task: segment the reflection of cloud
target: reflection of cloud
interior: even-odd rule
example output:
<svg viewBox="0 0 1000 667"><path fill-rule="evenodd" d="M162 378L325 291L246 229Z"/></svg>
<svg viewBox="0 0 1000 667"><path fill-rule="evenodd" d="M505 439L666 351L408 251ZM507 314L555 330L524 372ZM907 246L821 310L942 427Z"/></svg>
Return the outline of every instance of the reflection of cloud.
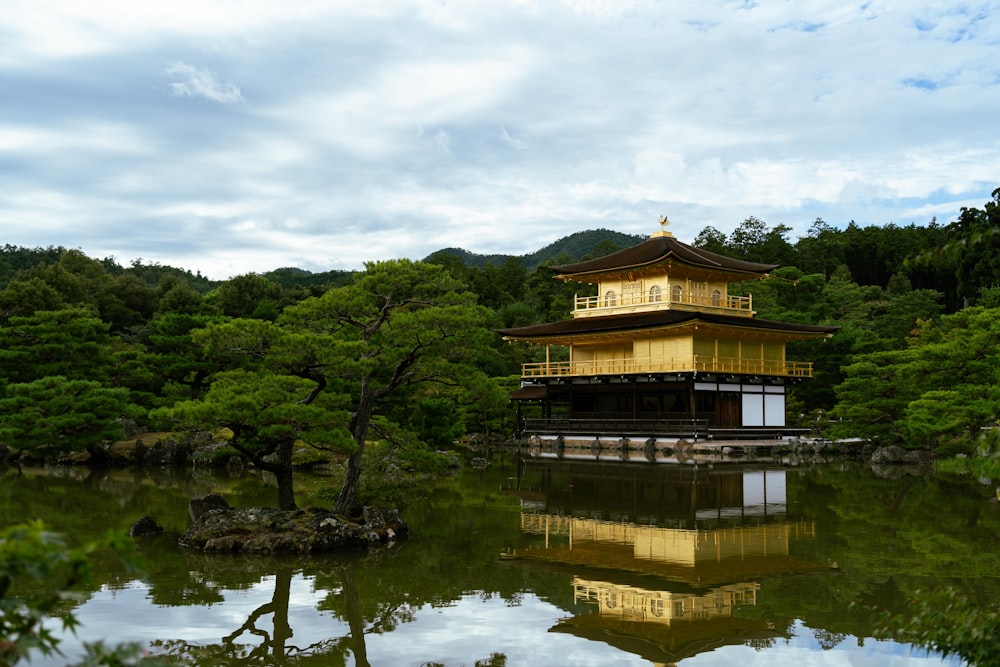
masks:
<svg viewBox="0 0 1000 667"><path fill-rule="evenodd" d="M59 647L66 656L32 656L31 667L53 667L67 664L67 659L81 654L83 642L103 641L107 643L136 642L147 646L158 640L179 640L186 643L206 645L216 644L239 627L261 605L271 600L275 590L274 574L263 576L260 582L242 590L223 590L224 602L207 605L170 605L153 603L148 585L138 580L117 588L104 587L77 609L76 615L81 624L77 634L64 634ZM317 588L314 578L297 575L292 578L288 619L298 641L305 645L318 644L332 636L349 634L349 627L318 609L328 592Z"/></svg>
<svg viewBox="0 0 1000 667"><path fill-rule="evenodd" d="M567 617L567 611L526 590L516 604L493 593L471 592L445 604L427 604L415 610L413 621L399 624L392 631L366 634L367 657L372 665L412 665L435 661L450 665L470 664L498 652L507 656L509 665L648 666L648 661L604 644L550 631ZM273 598L275 577L268 575L246 590L224 590L225 601L210 605L169 606L152 602L147 585L137 581L117 589L102 588L76 610L82 625L78 636L66 635L61 646L66 656L32 656L31 667L55 667L78 655L83 641L136 641L147 645L154 640L180 639L195 644L216 644L241 625L255 609ZM938 667L949 663L893 642L867 641L861 646L849 639L832 650L821 650L809 628L798 623L794 637L759 651L748 646L727 646L691 659L691 665L723 667L738 663L746 667L761 667L779 664L822 665L829 667L872 667L885 664L888 656L908 656L907 666ZM292 579L288 617L296 646L308 646L349 634L348 624L317 608L330 592L316 587L314 578L295 574Z"/></svg>
<svg viewBox="0 0 1000 667"><path fill-rule="evenodd" d="M204 97L209 100L225 104L237 103L243 100L240 90L234 83L218 81L214 73L206 69L200 69L184 63L177 62L169 65L165 68L165 73L176 80L169 84L173 96L188 97Z"/></svg>

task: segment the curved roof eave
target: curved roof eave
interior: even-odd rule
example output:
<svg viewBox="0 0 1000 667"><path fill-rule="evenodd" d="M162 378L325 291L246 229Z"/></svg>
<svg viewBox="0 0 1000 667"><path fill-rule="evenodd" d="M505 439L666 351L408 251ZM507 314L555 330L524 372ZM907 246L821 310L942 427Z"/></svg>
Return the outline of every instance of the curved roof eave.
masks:
<svg viewBox="0 0 1000 667"><path fill-rule="evenodd" d="M703 313L692 311L676 311L672 310L589 318L578 318L537 325L497 330L507 340L529 340L563 339L587 335L631 332L677 326L697 321L726 328L783 333L793 337L815 337L833 335L840 327L791 323L734 316Z"/></svg>
<svg viewBox="0 0 1000 667"><path fill-rule="evenodd" d="M629 248L601 257L574 263L550 267L556 274L566 278L580 277L615 271L623 271L640 269L674 258L683 263L704 269L762 276L778 267L778 264L763 264L730 258L682 243L671 236L656 236Z"/></svg>

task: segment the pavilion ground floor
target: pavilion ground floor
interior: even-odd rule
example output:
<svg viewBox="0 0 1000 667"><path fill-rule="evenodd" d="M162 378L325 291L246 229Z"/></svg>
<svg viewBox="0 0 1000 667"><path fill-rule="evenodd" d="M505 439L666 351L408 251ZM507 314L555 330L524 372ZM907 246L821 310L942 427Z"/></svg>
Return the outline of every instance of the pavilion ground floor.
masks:
<svg viewBox="0 0 1000 667"><path fill-rule="evenodd" d="M797 434L802 431L786 425L786 394L789 378L769 376L726 376L678 373L666 375L633 375L538 379L525 382L511 396L517 408L520 435L596 435L634 438L668 436L691 438L771 438Z"/></svg>

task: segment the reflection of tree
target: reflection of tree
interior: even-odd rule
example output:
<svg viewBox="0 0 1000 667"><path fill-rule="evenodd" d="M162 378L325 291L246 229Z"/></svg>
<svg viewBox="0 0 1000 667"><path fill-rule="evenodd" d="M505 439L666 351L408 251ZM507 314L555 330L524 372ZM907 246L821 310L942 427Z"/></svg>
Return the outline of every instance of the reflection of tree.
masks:
<svg viewBox="0 0 1000 667"><path fill-rule="evenodd" d="M507 663L506 655L501 653L492 653L489 658L478 660L474 663L474 667L506 667ZM445 667L444 663L428 662L421 667Z"/></svg>
<svg viewBox="0 0 1000 667"><path fill-rule="evenodd" d="M959 656L966 663L975 667L995 667L1000 664L1000 611L989 608L989 604L972 596L968 596L950 587L937 591L915 591L910 600L914 611L906 615L884 612L880 615L881 625L877 630L877 635L886 635L900 641L910 642L929 650L940 652L944 657Z"/></svg>
<svg viewBox="0 0 1000 667"><path fill-rule="evenodd" d="M295 635L289 619L289 607L291 584L294 574L292 567L281 564L272 564L268 569L274 573L274 590L270 600L254 609L241 626L221 639L219 644L203 645L180 640L166 640L153 643L156 647L183 663L195 665L207 664L220 665L303 665L314 663L326 665L345 665L346 638L326 640L302 648L288 642ZM267 628L261 621L271 614L271 627ZM246 635L257 638L259 643L242 639Z"/></svg>
<svg viewBox="0 0 1000 667"><path fill-rule="evenodd" d="M342 594L344 601L344 606L350 628L351 646L357 667L369 667L365 637L365 622L362 615L358 590L353 577L352 568L344 567L342 573Z"/></svg>
<svg viewBox="0 0 1000 667"><path fill-rule="evenodd" d="M804 470L788 477L789 512L816 522L816 540L795 544L793 552L818 561L829 561L837 565L837 585L830 586L809 575L772 579L762 583L761 605L744 613L773 620L798 619L809 628L823 628L824 640L832 644L841 636L876 636L880 621L873 608L908 617L915 613L912 599L916 590L935 590L951 585L960 593L979 596L985 606L996 603L1000 590L996 578L996 545L1000 532L1000 515L987 512L986 495L972 484L942 476L879 478L866 467L844 464Z"/></svg>
<svg viewBox="0 0 1000 667"><path fill-rule="evenodd" d="M813 629L813 634L820 646L825 650L830 650L834 648L846 639L847 635L843 633L831 632L824 629Z"/></svg>
<svg viewBox="0 0 1000 667"><path fill-rule="evenodd" d="M245 657L251 662L263 661L269 653L280 663L286 656L286 642L293 634L288 617L290 586L292 575L292 568L282 567L275 572L275 588L271 601L256 608L242 626L221 641L230 648L230 652L234 652L234 643L245 631L261 638L262 642ZM267 631L257 627L257 622L266 614L273 614L273 632L270 636Z"/></svg>
<svg viewBox="0 0 1000 667"><path fill-rule="evenodd" d="M363 569L363 561L354 561L334 568L337 580L331 590L331 597L337 601L338 615L348 623L349 633L302 647L288 642L295 635L289 617L291 582L295 573L290 566L270 561L268 570L274 573L274 590L270 600L254 609L242 625L213 645L200 645L181 640L156 641L156 646L174 658L189 664L240 665L304 665L309 664L346 665L348 653L353 654L353 663L359 667L368 667L366 632L389 632L400 622L413 620L413 613L406 603L393 603L390 599L377 606L377 614L366 620L363 602L356 575L357 569ZM270 629L263 621L268 614L272 617ZM260 643L252 642L250 638L257 638Z"/></svg>

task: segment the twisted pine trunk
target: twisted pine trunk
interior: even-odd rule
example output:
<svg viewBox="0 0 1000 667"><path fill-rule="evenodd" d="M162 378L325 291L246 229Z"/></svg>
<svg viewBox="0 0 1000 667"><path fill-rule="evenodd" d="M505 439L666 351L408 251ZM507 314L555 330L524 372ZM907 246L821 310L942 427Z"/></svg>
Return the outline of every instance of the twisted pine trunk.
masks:
<svg viewBox="0 0 1000 667"><path fill-rule="evenodd" d="M349 517L356 502L359 489L362 470L362 460L374 404L374 397L370 384L370 379L366 377L361 380L360 394L358 408L352 420L351 429L356 448L349 458L344 483L333 508L334 513Z"/></svg>

